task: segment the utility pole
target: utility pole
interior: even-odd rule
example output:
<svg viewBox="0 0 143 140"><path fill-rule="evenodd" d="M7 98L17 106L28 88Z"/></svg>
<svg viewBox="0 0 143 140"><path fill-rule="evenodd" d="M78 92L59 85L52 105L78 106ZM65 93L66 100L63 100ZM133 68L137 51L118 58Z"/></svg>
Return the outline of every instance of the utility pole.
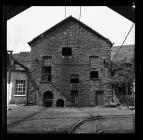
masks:
<svg viewBox="0 0 143 140"><path fill-rule="evenodd" d="M12 57L12 52L14 51L6 51L10 53L9 55L9 59L8 70L8 75L9 73L8 80L8 84L10 84L11 74L11 69Z"/></svg>
<svg viewBox="0 0 143 140"><path fill-rule="evenodd" d="M11 86L10 88L11 75L11 70L12 56L12 52L14 51L7 51L8 54L8 52L11 53L7 55L9 55L8 59L9 58L8 62L9 60L8 67L8 89L7 93L8 91L7 96L7 106L9 103L9 98L10 94L9 96L10 92L9 94L10 90Z"/></svg>

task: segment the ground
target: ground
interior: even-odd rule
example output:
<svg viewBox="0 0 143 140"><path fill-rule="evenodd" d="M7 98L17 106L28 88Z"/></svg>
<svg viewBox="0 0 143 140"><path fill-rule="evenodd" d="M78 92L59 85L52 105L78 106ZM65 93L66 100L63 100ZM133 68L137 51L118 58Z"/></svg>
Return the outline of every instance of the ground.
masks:
<svg viewBox="0 0 143 140"><path fill-rule="evenodd" d="M122 109L114 108L96 107L76 108L48 108L40 106L21 106L23 105L15 106L11 105L9 106L10 110L7 111L7 129L8 133L60 133L66 133L68 132L75 127L77 123L87 118L92 115L93 116L101 115L102 116L113 116L118 115L127 116L122 118L103 119L105 120L103 121L99 120L98 123L99 125L98 124L98 129L106 129L110 130L111 128L115 127L116 130L123 129L129 130L133 130L134 127L133 122L133 114L135 114L135 111L129 110L126 108L120 108ZM95 132L97 121L93 120L94 121L87 121L80 126L74 130L74 133L91 133Z"/></svg>

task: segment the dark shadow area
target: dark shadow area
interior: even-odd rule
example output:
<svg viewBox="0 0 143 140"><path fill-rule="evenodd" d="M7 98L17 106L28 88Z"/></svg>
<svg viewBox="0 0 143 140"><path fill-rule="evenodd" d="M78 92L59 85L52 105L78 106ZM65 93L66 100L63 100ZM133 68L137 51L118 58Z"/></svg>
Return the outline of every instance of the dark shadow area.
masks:
<svg viewBox="0 0 143 140"><path fill-rule="evenodd" d="M56 103L56 106L59 107L64 107L64 103L63 99L58 99Z"/></svg>
<svg viewBox="0 0 143 140"><path fill-rule="evenodd" d="M54 97L52 92L50 91L46 91L43 96L43 105L47 107L52 107L53 101L53 97Z"/></svg>

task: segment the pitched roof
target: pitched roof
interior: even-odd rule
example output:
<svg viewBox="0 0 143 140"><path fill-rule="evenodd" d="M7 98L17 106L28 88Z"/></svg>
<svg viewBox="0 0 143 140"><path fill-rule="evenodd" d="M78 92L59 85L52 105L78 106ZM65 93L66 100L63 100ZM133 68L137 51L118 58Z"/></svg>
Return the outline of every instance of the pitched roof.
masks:
<svg viewBox="0 0 143 140"><path fill-rule="evenodd" d="M28 68L24 65L18 61L14 58L13 57L11 58L15 61L13 62L18 65L16 68L17 69L23 70L22 69L28 70Z"/></svg>
<svg viewBox="0 0 143 140"><path fill-rule="evenodd" d="M111 49L111 58L113 58L113 60L111 61L118 62L123 62L121 61L126 62L130 62L128 63L132 62L132 61L134 58L134 51L135 45L123 45L122 47L114 58L113 57L119 48L121 46L113 46Z"/></svg>
<svg viewBox="0 0 143 140"><path fill-rule="evenodd" d="M12 61L10 62L10 54L7 53L7 63L8 65L7 65L7 70L8 70L9 66L12 66L13 67L14 64L17 64L15 68L16 68L15 70L28 70L28 67L24 65L13 57L13 55L12 56L11 59ZM11 63L11 64L10 64Z"/></svg>
<svg viewBox="0 0 143 140"><path fill-rule="evenodd" d="M27 43L31 46L32 43L43 36L47 33L51 32L52 31L56 28L65 23L71 20L79 24L90 31L91 32L95 34L99 37L106 41L108 43L112 46L113 44L110 40L106 38L102 35L97 32L87 25L82 22L71 16L69 16L69 17L63 20L54 26L44 32L33 39Z"/></svg>
<svg viewBox="0 0 143 140"><path fill-rule="evenodd" d="M21 53L16 53L12 55L14 59L21 63L23 65L28 68L30 68L30 60L31 60L30 56L30 52L19 52Z"/></svg>

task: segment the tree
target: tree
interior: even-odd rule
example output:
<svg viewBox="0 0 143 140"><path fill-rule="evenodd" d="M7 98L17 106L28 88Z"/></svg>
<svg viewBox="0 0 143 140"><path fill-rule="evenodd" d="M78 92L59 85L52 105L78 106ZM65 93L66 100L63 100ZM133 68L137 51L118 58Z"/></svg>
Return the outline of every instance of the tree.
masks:
<svg viewBox="0 0 143 140"><path fill-rule="evenodd" d="M110 73L111 77L111 79L108 79L108 84L111 86L112 90L112 103L113 101L113 94L115 90L115 86L114 88L115 85L115 82L118 82L114 80L113 79L114 74L115 75L117 71L121 70L122 68L119 64L112 61L107 61L109 62L105 61L104 62L105 67L107 67Z"/></svg>
<svg viewBox="0 0 143 140"><path fill-rule="evenodd" d="M110 86L111 84L112 90L112 102L113 100L113 91L116 91L116 95L119 94L121 95L123 91L124 93L125 91L126 97L127 106L129 107L129 94L131 91L133 80L132 71L133 73L132 68L132 64L128 63L116 62L116 63L111 61L107 63L107 61L105 64L108 68L111 74L111 80L109 82Z"/></svg>

